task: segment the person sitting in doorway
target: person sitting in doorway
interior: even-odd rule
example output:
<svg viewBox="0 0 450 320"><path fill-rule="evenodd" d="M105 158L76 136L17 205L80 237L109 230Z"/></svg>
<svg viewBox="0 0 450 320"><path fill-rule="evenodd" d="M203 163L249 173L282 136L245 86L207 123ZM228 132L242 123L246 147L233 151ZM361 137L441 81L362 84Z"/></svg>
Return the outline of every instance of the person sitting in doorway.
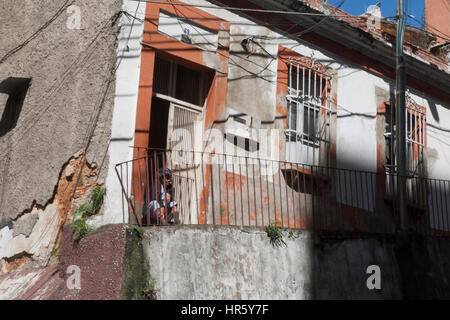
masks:
<svg viewBox="0 0 450 320"><path fill-rule="evenodd" d="M172 171L166 167L164 171L163 168L160 168L159 173L159 179L160 185L159 189L156 193L157 197L156 196L157 200L151 200L148 206L148 211L150 214L150 224L167 225L180 224L179 217L179 213L177 207L177 203L174 199L174 190L172 182Z"/></svg>

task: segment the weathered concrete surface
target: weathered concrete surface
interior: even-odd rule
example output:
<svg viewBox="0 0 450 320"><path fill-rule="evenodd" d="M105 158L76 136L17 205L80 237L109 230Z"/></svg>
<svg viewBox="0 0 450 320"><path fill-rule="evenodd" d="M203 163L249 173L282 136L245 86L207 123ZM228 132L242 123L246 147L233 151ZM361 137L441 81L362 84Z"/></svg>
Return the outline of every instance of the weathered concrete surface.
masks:
<svg viewBox="0 0 450 320"><path fill-rule="evenodd" d="M155 292L157 299L420 299L450 299L450 279L447 273L450 268L450 241L445 238L400 237L349 233L341 234L294 231L291 237L284 233L285 246L273 247L265 231L254 227L207 226L153 227L139 230L120 225L109 225L87 235L78 242L73 241L73 232L68 225L64 229L58 262L42 268L27 268L0 276L0 299L144 299L144 292ZM368 275L367 266L378 265L381 272L381 290L369 290L367 286ZM67 286L73 273L69 272L68 266L77 266L80 271L80 289L71 289Z"/></svg>
<svg viewBox="0 0 450 320"><path fill-rule="evenodd" d="M290 245L286 248L276 249L271 246L265 233L260 230L247 228L193 227L181 227L179 228L151 228L145 230L143 242L145 255L149 264L151 277L155 279L159 299L301 299L310 298L309 290L304 290L311 285L310 279L311 271L309 248L311 242L308 234L302 234L297 246Z"/></svg>
<svg viewBox="0 0 450 320"><path fill-rule="evenodd" d="M53 198L61 170L66 162L77 152L90 142L87 154L88 163L96 163L99 168L99 181L104 180L107 164L105 160L110 134L114 89L114 76L111 71L115 69L118 25L110 20L120 11L122 0L83 1L79 0L33 1L17 1L9 0L0 2L0 84L12 77L19 78L31 78L31 84L28 89L15 127L0 137L0 229L2 229L23 213L31 211L33 204L43 207ZM68 27L74 18L74 11L67 11L67 6L75 4L80 10L80 29ZM94 121L99 109L98 122Z"/></svg>
<svg viewBox="0 0 450 320"><path fill-rule="evenodd" d="M36 268L23 270L0 276L0 300L9 300L18 299L22 300L35 299L48 299L51 294L59 287L63 284L63 279L59 277L58 272L57 265L52 265L45 268Z"/></svg>
<svg viewBox="0 0 450 320"><path fill-rule="evenodd" d="M125 250L123 260L121 294L122 299L129 300L140 300L145 299L143 293L151 288L151 283L150 274L148 271L148 265L144 255L144 250L142 242L142 232L137 230L127 229L126 242Z"/></svg>
<svg viewBox="0 0 450 320"><path fill-rule="evenodd" d="M44 206L33 205L31 212L25 212L12 222L0 230L0 264L1 268L0 273L10 272L19 268L30 262L37 266L43 266L48 262L52 251L57 250L61 236L61 229L64 224L72 219L70 213L75 211L81 203L86 203L92 187L96 185L97 169L92 167L87 163L84 153L79 152L65 165L60 175L60 179L56 188L54 197Z"/></svg>
<svg viewBox="0 0 450 320"><path fill-rule="evenodd" d="M126 229L125 225L112 225L103 227L97 230L83 238L78 242L73 241L74 235L70 227L65 225L61 245L61 251L58 268L61 275L66 281L70 275L66 273L68 267L73 265L79 267L81 272L81 276L80 289L71 290L66 287L62 288L62 293L55 292L50 298L59 299L93 300L104 299L121 299L121 294L122 274L123 260L126 243Z"/></svg>
<svg viewBox="0 0 450 320"><path fill-rule="evenodd" d="M126 241L129 240L132 245L140 242L126 229L125 225L116 225L106 226L87 235L78 242L73 241L74 234L69 224L64 228L59 255L59 261L46 267L36 268L27 268L0 276L0 299L34 299L67 300L118 299L122 297L121 290L123 279L123 259L125 255ZM80 288L71 288L66 283L75 284L71 280L75 274L73 270L69 269L69 266L77 266L80 271ZM145 269L141 269L143 276L146 276ZM139 288L139 282L134 287ZM138 261L131 258L130 261ZM136 263L137 268L141 266ZM132 253L126 256L131 257Z"/></svg>
<svg viewBox="0 0 450 320"><path fill-rule="evenodd" d="M450 283L447 274L450 261L450 243L447 239L431 238L422 239L418 238L405 239L375 235L348 234L344 235L328 234L316 234L305 231L294 231L293 237L289 238L285 235L286 246L272 247L266 233L260 228L221 227L205 226L186 226L184 227L154 227L145 229L143 240L144 251L149 267L150 277L156 280L155 288L159 299L392 299L415 298L446 298L450 296ZM369 265L378 265L381 270L381 290L368 290L367 280L371 274L366 274Z"/></svg>
<svg viewBox="0 0 450 320"><path fill-rule="evenodd" d="M19 234L23 234L27 238L31 233L39 218L39 214L37 213L32 213L34 214L29 214L22 217L17 220L13 225L13 237L15 237L19 235Z"/></svg>
<svg viewBox="0 0 450 320"><path fill-rule="evenodd" d="M53 204L49 204L44 210L35 207L30 215L36 215L39 217L33 228L33 232L27 236L21 233L17 235L14 235L14 229L4 228L0 231L0 257L4 260L15 256L20 253L25 252L31 255L34 261L46 261L49 257L51 251L56 240L58 232L58 222L57 205ZM26 218L27 214L18 220L18 222ZM4 272L10 271L9 268L4 268ZM1 261L2 265L6 264L5 261Z"/></svg>

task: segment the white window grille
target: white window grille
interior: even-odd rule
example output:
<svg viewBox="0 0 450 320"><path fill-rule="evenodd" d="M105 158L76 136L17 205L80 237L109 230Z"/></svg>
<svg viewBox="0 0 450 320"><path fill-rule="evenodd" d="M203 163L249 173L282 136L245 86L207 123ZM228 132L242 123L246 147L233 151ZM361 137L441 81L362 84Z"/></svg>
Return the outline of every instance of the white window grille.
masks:
<svg viewBox="0 0 450 320"><path fill-rule="evenodd" d="M331 77L323 71L323 67L319 64L310 59L302 58L297 60L291 59L288 64L288 74L287 106L286 143L287 161L314 165L318 165L322 157L321 152L325 152L330 147L330 135L331 113L329 98L329 93L331 85Z"/></svg>
<svg viewBox="0 0 450 320"><path fill-rule="evenodd" d="M407 115L407 134L406 138L407 146L407 160L408 158L407 173L410 176L421 176L423 173L425 140L426 124L426 112L411 100L410 99L406 105Z"/></svg>
<svg viewBox="0 0 450 320"><path fill-rule="evenodd" d="M423 172L425 138L426 126L426 112L412 101L410 99L406 104L406 135L407 151L406 155L407 159L407 175L410 177L420 176ZM385 131L386 149L386 171L389 173L395 173L397 162L395 139L396 123L396 114L395 109L387 106L385 119L386 119Z"/></svg>
<svg viewBox="0 0 450 320"><path fill-rule="evenodd" d="M418 178L424 176L424 153L426 134L426 111L415 103L415 102L407 96L406 103L406 162L407 160L406 172L408 180L408 188L415 184ZM397 162L397 154L395 134L396 134L396 109L387 105L385 116L385 133L384 133L386 145L385 151L386 157L385 165L387 177L387 194L393 194L395 189L396 180L393 176L396 174Z"/></svg>

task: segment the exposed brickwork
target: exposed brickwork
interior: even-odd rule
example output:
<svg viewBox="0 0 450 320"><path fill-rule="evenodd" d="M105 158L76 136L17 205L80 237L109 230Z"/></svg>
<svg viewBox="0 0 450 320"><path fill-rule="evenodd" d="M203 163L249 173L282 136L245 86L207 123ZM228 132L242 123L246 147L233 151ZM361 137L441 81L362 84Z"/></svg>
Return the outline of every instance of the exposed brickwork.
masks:
<svg viewBox="0 0 450 320"><path fill-rule="evenodd" d="M11 257L2 259L1 264L1 272L3 273L7 273L18 269L27 264L32 260L30 255L24 252L23 252Z"/></svg>
<svg viewBox="0 0 450 320"><path fill-rule="evenodd" d="M339 20L347 23L354 27L371 34L374 38L383 42L391 42L395 40L390 29L392 29L393 24L388 22L387 19L382 19L380 29L368 28L367 17L358 18L338 8L329 5L329 14L343 16L345 17L335 17ZM425 60L447 71L448 67L448 63L445 59L438 57L427 51L408 41L413 41L415 37L412 32L407 32L405 32L410 35L405 38L405 51L409 53Z"/></svg>
<svg viewBox="0 0 450 320"><path fill-rule="evenodd" d="M86 197L90 189L97 184L95 180L97 176L97 168L92 168L87 164L85 154L80 151L74 158L70 160L61 174L56 193L55 199L58 204L58 222L59 234L55 244L55 249L59 247L62 228L65 224L71 220L70 213L74 212L82 202L86 202Z"/></svg>

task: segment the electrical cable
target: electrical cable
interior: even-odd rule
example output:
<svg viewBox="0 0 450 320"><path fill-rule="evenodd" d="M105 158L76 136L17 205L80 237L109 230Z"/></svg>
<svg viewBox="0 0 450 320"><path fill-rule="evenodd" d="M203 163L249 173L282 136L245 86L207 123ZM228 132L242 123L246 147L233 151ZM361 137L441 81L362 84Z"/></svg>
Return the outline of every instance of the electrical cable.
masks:
<svg viewBox="0 0 450 320"><path fill-rule="evenodd" d="M425 23L426 22L421 22L421 21L413 17L408 15L408 19L409 18L419 23L423 28L427 29L429 28L435 30L435 31L440 33L441 34L434 33L436 32L431 32L428 30L425 31L434 35L447 41L450 41L450 35L448 35L444 33L438 29Z"/></svg>
<svg viewBox="0 0 450 320"><path fill-rule="evenodd" d="M322 16L326 18L340 17L350 19L366 19L366 17L347 15L331 15L320 13L316 13L298 12L277 10L259 9L244 8L236 7L223 6L201 5L181 3L169 3L165 1L143 0L129 0L132 1L141 1L154 4L161 4L188 7L192 7L213 9L232 10L236 11L249 12L272 13L285 14L289 15L310 16ZM429 26L438 32L441 33L447 37L450 37L450 36L443 33L439 30L431 26ZM449 41L450 41L448 38L443 38ZM387 18L394 18L392 17L384 17Z"/></svg>
<svg viewBox="0 0 450 320"><path fill-rule="evenodd" d="M173 5L187 7L205 8L210 9L215 9L235 11L250 12L268 13L285 14L290 15L307 16L338 17L342 17L349 18L353 16L349 15L330 15L322 13L312 13L304 12L288 11L278 10L258 9L244 8L224 6L202 5L198 4L176 3L170 3L165 1L143 0L129 0L132 1L141 1L154 4ZM366 18L362 17L354 17L357 18Z"/></svg>
<svg viewBox="0 0 450 320"><path fill-rule="evenodd" d="M49 26L53 23L52 22L56 20L62 12L64 12L67 8L73 4L75 0L66 0L66 1L60 9L43 25L29 37L22 43L9 51L0 59L0 65L10 57L27 45L30 42L34 39L43 31Z"/></svg>
<svg viewBox="0 0 450 320"><path fill-rule="evenodd" d="M101 28L97 32L85 50L83 50L63 74L62 78L55 80L55 85L49 89L49 93L40 98L38 103L42 106L40 109L32 108L26 113L21 114L23 120L22 123L23 132L17 132L18 136L15 140L15 146L22 141L26 135L33 131L29 130L37 124L39 120L51 107L55 107L50 101L62 86L64 85L65 81L71 73L79 72L86 66L86 62L94 52L96 48L101 42L97 40L103 32L106 27L112 22L115 22L122 12L119 11L100 24ZM0 155L3 156L5 151L7 152L7 148L0 150ZM75 67L76 69L70 70ZM32 115L29 118L28 115Z"/></svg>
<svg viewBox="0 0 450 320"><path fill-rule="evenodd" d="M89 147L92 137L93 137L98 120L101 111L108 92L109 88L120 65L123 60L125 55L125 50L121 55L109 78L106 82L106 88L103 95L98 108L94 109L92 121L90 121L90 128L86 140L84 149L86 153ZM140 0L135 11L126 43L125 48L128 46L131 36L134 25L136 20L140 20L136 17L137 15L141 4ZM129 14L125 14L127 11L120 11L118 15L123 14L129 16ZM112 60L116 58L114 54Z"/></svg>

